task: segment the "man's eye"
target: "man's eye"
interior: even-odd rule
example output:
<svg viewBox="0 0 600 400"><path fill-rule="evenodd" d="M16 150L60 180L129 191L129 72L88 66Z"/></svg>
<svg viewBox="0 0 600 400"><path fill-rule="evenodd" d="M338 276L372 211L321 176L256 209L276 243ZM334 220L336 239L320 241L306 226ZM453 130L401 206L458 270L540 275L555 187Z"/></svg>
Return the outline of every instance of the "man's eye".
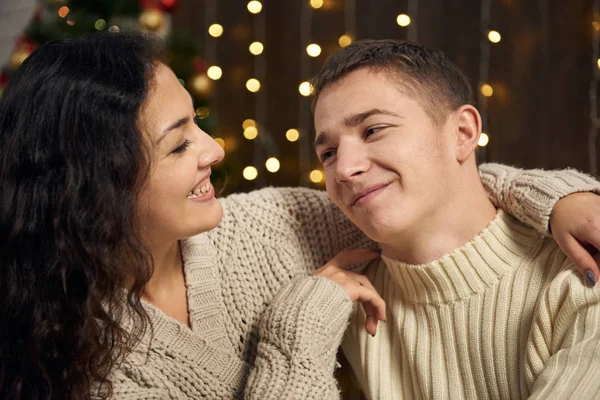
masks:
<svg viewBox="0 0 600 400"><path fill-rule="evenodd" d="M321 162L327 161L326 160L334 155L334 151L330 150L328 150L321 153L320 159L321 157Z"/></svg>

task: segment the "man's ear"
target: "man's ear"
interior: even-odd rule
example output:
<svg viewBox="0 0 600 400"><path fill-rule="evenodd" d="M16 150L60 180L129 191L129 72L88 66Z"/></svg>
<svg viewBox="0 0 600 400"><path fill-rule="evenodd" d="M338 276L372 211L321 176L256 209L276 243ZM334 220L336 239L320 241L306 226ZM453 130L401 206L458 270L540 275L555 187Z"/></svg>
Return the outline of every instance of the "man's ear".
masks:
<svg viewBox="0 0 600 400"><path fill-rule="evenodd" d="M455 111L456 119L457 117L456 134L456 153L457 161L461 163L467 160L475 150L477 146L481 132L481 117L476 108L470 105L464 105Z"/></svg>

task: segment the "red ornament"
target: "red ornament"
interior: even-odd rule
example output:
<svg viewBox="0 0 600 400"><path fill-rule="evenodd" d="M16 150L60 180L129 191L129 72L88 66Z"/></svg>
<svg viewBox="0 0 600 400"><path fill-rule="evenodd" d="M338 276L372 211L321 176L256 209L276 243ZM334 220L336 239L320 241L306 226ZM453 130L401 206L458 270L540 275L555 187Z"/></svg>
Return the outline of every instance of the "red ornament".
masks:
<svg viewBox="0 0 600 400"><path fill-rule="evenodd" d="M177 0L158 0L159 6L159 8L166 12L171 13L174 11L177 5Z"/></svg>
<svg viewBox="0 0 600 400"><path fill-rule="evenodd" d="M4 87L8 81L8 73L5 71L3 71L0 75L0 87Z"/></svg>
<svg viewBox="0 0 600 400"><path fill-rule="evenodd" d="M140 0L140 5L144 10L153 9L158 9L168 13L172 13L175 9L177 5L177 0Z"/></svg>
<svg viewBox="0 0 600 400"><path fill-rule="evenodd" d="M193 63L195 72L199 74L205 74L208 68L207 64L203 59L199 57L195 57L192 61Z"/></svg>

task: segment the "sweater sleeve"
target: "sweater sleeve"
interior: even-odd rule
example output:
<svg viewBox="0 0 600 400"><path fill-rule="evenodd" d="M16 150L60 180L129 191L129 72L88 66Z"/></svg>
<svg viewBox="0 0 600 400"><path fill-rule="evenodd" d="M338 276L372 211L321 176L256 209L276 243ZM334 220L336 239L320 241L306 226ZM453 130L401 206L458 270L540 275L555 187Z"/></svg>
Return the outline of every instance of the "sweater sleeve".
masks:
<svg viewBox="0 0 600 400"><path fill-rule="evenodd" d="M297 273L311 272L331 259L339 252L346 249L373 248L377 245L370 240L354 225L346 217L331 201L326 192L304 188L266 188L248 193L230 195L222 201L226 211L221 227L224 234L223 241L234 235L248 243L245 247L251 248L259 245L263 248L275 245L279 252L289 252L300 255L300 259L296 259L294 265L288 264L287 268L294 268Z"/></svg>
<svg viewBox="0 0 600 400"><path fill-rule="evenodd" d="M336 356L352 307L352 302L342 287L325 277L298 277L284 286L263 315L259 330L260 340L257 357L247 383L245 394L246 399L274 400L285 399L339 399L339 390L333 374L336 362Z"/></svg>
<svg viewBox="0 0 600 400"><path fill-rule="evenodd" d="M526 378L530 391L530 399L591 399L600 397L600 287L590 288L584 286L572 268L560 273L553 281L539 301L530 333L530 339L527 345L527 353L525 369Z"/></svg>
<svg viewBox="0 0 600 400"><path fill-rule="evenodd" d="M563 197L578 192L592 191L600 194L600 183L592 177L572 169L549 171L539 169L529 170L524 170L504 165L488 163L480 165L479 169L480 177L489 197L494 204L527 225L531 226L541 233L549 236L549 221L550 215L556 203Z"/></svg>

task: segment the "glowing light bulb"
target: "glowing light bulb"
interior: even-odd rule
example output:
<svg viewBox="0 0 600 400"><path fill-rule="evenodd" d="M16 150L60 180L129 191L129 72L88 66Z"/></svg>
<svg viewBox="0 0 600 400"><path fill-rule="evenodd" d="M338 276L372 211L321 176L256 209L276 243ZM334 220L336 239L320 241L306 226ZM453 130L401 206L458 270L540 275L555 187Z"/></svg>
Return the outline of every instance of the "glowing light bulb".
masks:
<svg viewBox="0 0 600 400"><path fill-rule="evenodd" d="M296 129L289 129L286 133L286 137L288 141L293 142L294 142L298 140L300 135L299 131Z"/></svg>
<svg viewBox="0 0 600 400"><path fill-rule="evenodd" d="M254 78L252 78L248 80L246 84L246 87L249 91L254 93L259 91L261 86L260 82L256 79Z"/></svg>
<svg viewBox="0 0 600 400"><path fill-rule="evenodd" d="M306 81L304 82L302 82L299 86L299 91L301 95L306 97L311 95L312 94L314 89L310 82Z"/></svg>
<svg viewBox="0 0 600 400"><path fill-rule="evenodd" d="M323 6L324 2L323 0L310 0L310 4L312 8L317 9L321 8Z"/></svg>
<svg viewBox="0 0 600 400"><path fill-rule="evenodd" d="M312 172L311 170L309 177L311 181L315 183L319 183L322 182L323 178L324 177L322 172L319 170L313 170Z"/></svg>
<svg viewBox="0 0 600 400"><path fill-rule="evenodd" d="M242 125L243 129L245 129L249 127L256 127L256 122L252 119L247 119L243 121Z"/></svg>
<svg viewBox="0 0 600 400"><path fill-rule="evenodd" d="M277 172L280 168L280 163L278 159L274 157L270 157L272 158L267 159L265 164L266 168L268 171L273 173Z"/></svg>
<svg viewBox="0 0 600 400"><path fill-rule="evenodd" d="M501 36L499 32L492 30L488 32L488 39L493 43L499 43L501 40Z"/></svg>
<svg viewBox="0 0 600 400"><path fill-rule="evenodd" d="M404 14L401 14L397 16L397 24L402 27L406 27L406 26L410 25L411 21L410 17L408 15Z"/></svg>
<svg viewBox="0 0 600 400"><path fill-rule="evenodd" d="M224 30L223 26L219 24L212 24L208 29L209 34L214 37L219 37L223 34Z"/></svg>
<svg viewBox="0 0 600 400"><path fill-rule="evenodd" d="M244 168L243 172L243 176L245 179L250 181L256 179L257 175L258 177L258 172L256 168L252 166L247 166L249 167Z"/></svg>
<svg viewBox="0 0 600 400"><path fill-rule="evenodd" d="M251 54L256 55L261 55L264 50L264 45L260 42L257 41L250 44L252 45L249 46L249 50Z"/></svg>
<svg viewBox="0 0 600 400"><path fill-rule="evenodd" d="M258 135L258 129L254 126L250 126L246 128L245 127L243 135L246 139L251 140L255 139Z"/></svg>
<svg viewBox="0 0 600 400"><path fill-rule="evenodd" d="M483 147L487 146L487 145L489 142L489 136L485 133L481 133L480 137L478 141L478 146Z"/></svg>
<svg viewBox="0 0 600 400"><path fill-rule="evenodd" d="M346 47L352 43L352 39L350 35L344 34L346 35L342 35L339 39L338 42L341 47Z"/></svg>
<svg viewBox="0 0 600 400"><path fill-rule="evenodd" d="M259 1L255 0L248 2L247 7L250 13L256 14L260 13L262 9L262 3Z"/></svg>
<svg viewBox="0 0 600 400"><path fill-rule="evenodd" d="M212 66L208 68L207 72L207 76L212 79L215 80L219 80L222 76L222 70L220 67L216 66Z"/></svg>
<svg viewBox="0 0 600 400"><path fill-rule="evenodd" d="M69 13L70 11L69 7L65 6L63 6L58 10L58 14L61 18L65 18Z"/></svg>
<svg viewBox="0 0 600 400"><path fill-rule="evenodd" d="M309 56L314 57L318 57L321 53L321 47L317 44L312 43L314 44L309 44L306 49L307 52Z"/></svg>
<svg viewBox="0 0 600 400"><path fill-rule="evenodd" d="M486 97L490 97L493 95L494 91L491 85L487 84L482 84L480 88L481 93Z"/></svg>

